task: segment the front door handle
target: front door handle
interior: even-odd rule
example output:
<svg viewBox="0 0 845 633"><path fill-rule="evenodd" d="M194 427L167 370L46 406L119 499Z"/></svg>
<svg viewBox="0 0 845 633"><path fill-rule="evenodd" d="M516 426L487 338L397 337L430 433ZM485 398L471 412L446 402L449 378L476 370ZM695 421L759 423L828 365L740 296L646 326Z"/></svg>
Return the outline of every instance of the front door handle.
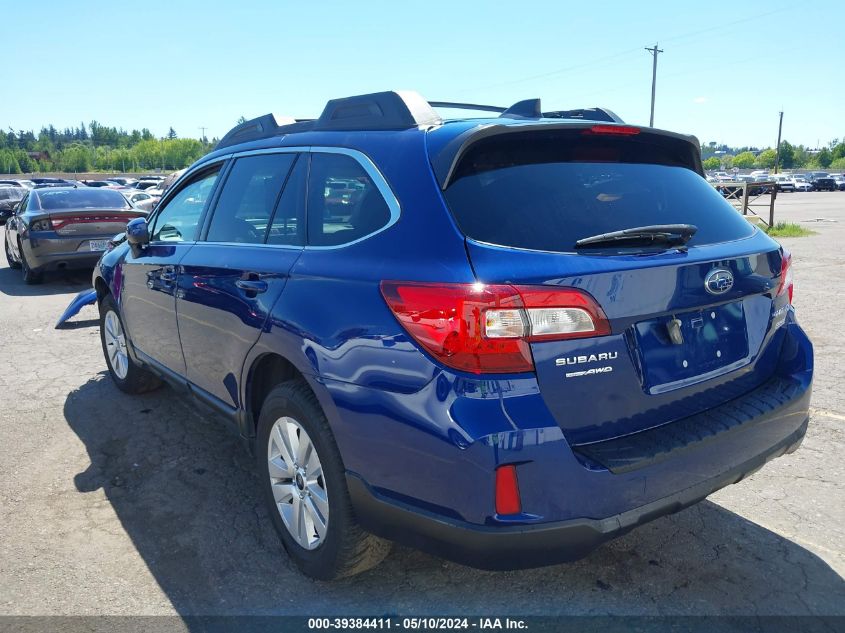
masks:
<svg viewBox="0 0 845 633"><path fill-rule="evenodd" d="M175 281L177 276L175 271L166 269L160 273L159 278L162 282L171 283Z"/></svg>
<svg viewBox="0 0 845 633"><path fill-rule="evenodd" d="M240 279L235 282L235 284L238 288L248 293L256 294L265 292L268 288L267 282L256 279Z"/></svg>

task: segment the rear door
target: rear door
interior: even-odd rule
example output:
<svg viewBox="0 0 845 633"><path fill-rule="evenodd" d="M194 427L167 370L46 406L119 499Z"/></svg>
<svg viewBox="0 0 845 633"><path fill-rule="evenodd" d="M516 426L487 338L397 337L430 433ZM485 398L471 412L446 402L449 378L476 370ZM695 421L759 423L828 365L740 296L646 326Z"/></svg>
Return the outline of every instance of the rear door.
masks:
<svg viewBox="0 0 845 633"><path fill-rule="evenodd" d="M238 382L245 357L258 338L273 306L278 299L287 281L290 269L301 253L304 240L304 215L307 156L282 152L259 154L237 158L228 174L202 237L181 261L177 307L179 329L189 380L201 393L232 410L239 405Z"/></svg>
<svg viewBox="0 0 845 633"><path fill-rule="evenodd" d="M195 243L201 217L212 196L221 168L221 163L204 170L189 180L174 193L151 221L150 230L151 241L142 251L128 253L123 263L120 295L122 315L134 347L140 352L181 377L186 373L176 320L176 293L180 261Z"/></svg>
<svg viewBox="0 0 845 633"><path fill-rule="evenodd" d="M666 138L630 127L630 136L582 129L508 136L483 140L465 154L444 194L457 222L467 236L467 250L479 281L582 290L598 303L611 329L607 336L537 337L530 343L541 394L570 441L578 444L624 435L691 415L751 390L773 374L778 353L775 332L786 297L775 298L782 257L777 244L751 226L701 177L677 138ZM686 245L653 243L646 239L577 247L578 240L618 230L669 224L690 224L698 229Z"/></svg>

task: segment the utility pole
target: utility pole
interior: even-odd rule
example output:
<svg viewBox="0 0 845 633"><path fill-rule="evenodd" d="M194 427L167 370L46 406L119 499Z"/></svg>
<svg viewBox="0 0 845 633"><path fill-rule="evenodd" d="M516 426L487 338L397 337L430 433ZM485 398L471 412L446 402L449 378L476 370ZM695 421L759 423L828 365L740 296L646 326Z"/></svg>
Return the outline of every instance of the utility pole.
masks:
<svg viewBox="0 0 845 633"><path fill-rule="evenodd" d="M653 128L654 122L654 109L655 103L656 81L657 59L658 54L665 51L659 49L656 42L653 48L644 48L653 55L653 72L651 96L651 109L649 126Z"/></svg>
<svg viewBox="0 0 845 633"><path fill-rule="evenodd" d="M201 141L203 144L204 146L205 142L205 137L206 139L205 130L208 128L204 126L201 126L197 129L200 129L202 132Z"/></svg>
<svg viewBox="0 0 845 633"><path fill-rule="evenodd" d="M774 168L774 173L777 174L778 172L779 162L781 147L781 134L782 130L783 110L779 114L779 124L777 145L776 152L776 160Z"/></svg>

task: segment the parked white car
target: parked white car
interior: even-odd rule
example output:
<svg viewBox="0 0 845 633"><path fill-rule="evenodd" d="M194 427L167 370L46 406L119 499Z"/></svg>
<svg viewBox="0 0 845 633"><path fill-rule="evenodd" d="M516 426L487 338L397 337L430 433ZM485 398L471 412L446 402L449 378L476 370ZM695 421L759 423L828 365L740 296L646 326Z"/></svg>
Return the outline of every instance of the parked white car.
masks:
<svg viewBox="0 0 845 633"><path fill-rule="evenodd" d="M795 177L791 180L794 186L794 190L804 192L812 191L813 187L805 178L801 177Z"/></svg>
<svg viewBox="0 0 845 633"><path fill-rule="evenodd" d="M145 211L150 212L158 201L159 197L152 196L146 192L141 191L141 192L131 189L120 190L130 203L135 207Z"/></svg>

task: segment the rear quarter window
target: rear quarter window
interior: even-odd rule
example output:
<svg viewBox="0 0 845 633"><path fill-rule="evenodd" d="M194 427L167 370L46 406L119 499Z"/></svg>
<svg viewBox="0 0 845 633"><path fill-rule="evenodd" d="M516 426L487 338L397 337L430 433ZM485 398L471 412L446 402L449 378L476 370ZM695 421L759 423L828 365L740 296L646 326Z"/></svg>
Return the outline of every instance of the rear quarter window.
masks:
<svg viewBox="0 0 845 633"><path fill-rule="evenodd" d="M488 243L533 250L571 252L579 239L623 229L662 224L693 224L699 229L687 245L694 246L735 240L751 235L754 230L715 189L688 164L689 159L676 140L651 140L640 137L611 138L585 136L579 131L558 134L514 135L483 140L468 151L457 168L455 177L444 193L448 205L462 231L470 238Z"/></svg>

